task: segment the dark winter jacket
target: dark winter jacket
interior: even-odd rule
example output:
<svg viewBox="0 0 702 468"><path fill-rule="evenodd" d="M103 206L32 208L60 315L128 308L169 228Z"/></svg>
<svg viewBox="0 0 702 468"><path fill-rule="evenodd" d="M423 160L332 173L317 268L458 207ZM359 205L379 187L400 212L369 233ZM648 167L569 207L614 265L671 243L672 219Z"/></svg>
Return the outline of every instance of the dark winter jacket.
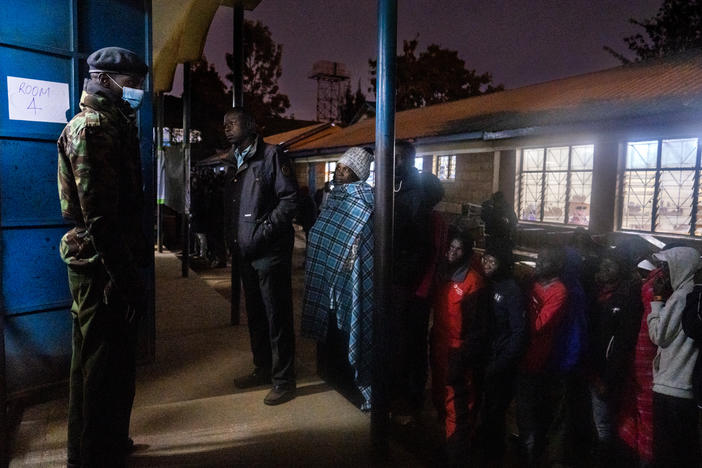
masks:
<svg viewBox="0 0 702 468"><path fill-rule="evenodd" d="M551 370L557 373L565 374L574 370L580 363L585 354L588 344L588 333L587 314L589 310L589 304L582 284L580 280L583 266L583 262L580 256L574 249L567 247L565 251L565 257L564 268L561 274L561 280L567 289L568 297L566 312L555 339L553 351L550 360Z"/></svg>
<svg viewBox="0 0 702 468"><path fill-rule="evenodd" d="M265 144L262 139L258 138L255 151L245 159L240 167L236 169L236 159L231 151L228 159L230 163L225 180L224 200L225 206L225 226L227 239L232 250L240 253L245 259L255 259L270 253L281 252L292 247L293 233L292 220L297 210L297 193L298 189L294 171L288 157L276 146Z"/></svg>
<svg viewBox="0 0 702 468"><path fill-rule="evenodd" d="M490 297L489 301L490 315L490 341L486 374L495 374L505 372L515 368L519 359L523 353L527 342L526 312L522 292L514 279L510 276L505 276L490 283Z"/></svg>
<svg viewBox="0 0 702 468"><path fill-rule="evenodd" d="M393 284L410 287L414 289L418 286L430 258L432 249L431 214L431 209L425 199L420 177L416 168L410 167L403 179L395 181L394 212L393 263Z"/></svg>
<svg viewBox="0 0 702 468"><path fill-rule="evenodd" d="M632 279L623 279L610 294L601 291L600 298L593 307L590 319L591 330L590 337L590 349L589 353L591 366L595 376L603 381L607 386L609 390L615 390L618 385L624 381L624 375L631 367L643 310L640 293L641 289L640 281Z"/></svg>

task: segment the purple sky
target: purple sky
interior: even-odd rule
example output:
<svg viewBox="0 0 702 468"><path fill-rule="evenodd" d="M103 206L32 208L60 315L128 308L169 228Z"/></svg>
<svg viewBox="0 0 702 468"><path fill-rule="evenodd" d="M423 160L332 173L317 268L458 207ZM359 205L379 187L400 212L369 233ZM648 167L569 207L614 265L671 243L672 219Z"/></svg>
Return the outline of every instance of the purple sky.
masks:
<svg viewBox="0 0 702 468"><path fill-rule="evenodd" d="M512 88L616 66L620 63L601 48L607 44L622 52L628 51L621 38L641 30L628 23L628 18L645 19L655 15L663 0L494 0L403 0L398 2L398 46L401 50L403 40L412 38L419 32L419 52L432 42L457 51L469 69L492 73L494 82ZM316 60L327 60L345 63L352 76L351 83L354 91L360 78L363 91L368 89L368 59L377 55L377 0L263 0L253 12L246 12L245 18L260 21L268 26L275 41L283 45L281 91L289 96L291 103L290 113L301 119L315 119L316 82L306 77ZM223 76L228 72L223 54L231 50L232 32L232 8L220 7L212 23L205 47L204 54ZM173 93L180 95L182 88L180 67L176 73Z"/></svg>

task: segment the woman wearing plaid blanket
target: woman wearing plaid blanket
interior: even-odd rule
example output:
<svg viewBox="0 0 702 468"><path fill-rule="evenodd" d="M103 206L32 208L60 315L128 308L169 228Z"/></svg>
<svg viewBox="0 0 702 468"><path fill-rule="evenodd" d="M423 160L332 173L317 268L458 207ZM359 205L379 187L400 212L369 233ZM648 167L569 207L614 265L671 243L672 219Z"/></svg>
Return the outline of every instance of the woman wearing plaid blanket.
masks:
<svg viewBox="0 0 702 468"><path fill-rule="evenodd" d="M336 164L335 185L317 220L309 233L307 252L301 331L302 335L317 340L320 344L318 351L318 371L333 380L344 380L344 375L329 375L343 366L347 368L362 397L360 404L363 409L370 409L371 354L373 291L373 225L372 218L374 199L372 188L364 181L369 177L372 155L362 148L354 147L346 151Z"/></svg>

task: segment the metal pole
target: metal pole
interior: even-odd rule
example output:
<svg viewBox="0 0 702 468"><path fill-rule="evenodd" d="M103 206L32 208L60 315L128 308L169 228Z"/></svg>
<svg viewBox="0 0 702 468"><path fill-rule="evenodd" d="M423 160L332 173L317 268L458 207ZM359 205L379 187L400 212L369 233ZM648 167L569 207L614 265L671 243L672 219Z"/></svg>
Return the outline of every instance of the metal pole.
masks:
<svg viewBox="0 0 702 468"><path fill-rule="evenodd" d="M164 182L160 180L161 174L160 168L164 161L163 133L164 119L164 93L160 91L156 102L157 114L157 146L155 170L156 170L157 203L156 209L157 221L157 238L158 252L163 253L163 244L162 240L163 236L162 227L163 229L162 208L162 200L159 199L160 184Z"/></svg>
<svg viewBox="0 0 702 468"><path fill-rule="evenodd" d="M232 88L233 100L232 107L243 107L244 104L243 99L243 79L244 57L243 45L244 39L244 7L241 1L237 1L234 6L233 27L233 84Z"/></svg>
<svg viewBox="0 0 702 468"><path fill-rule="evenodd" d="M376 179L374 227L374 279L375 309L373 317L373 361L371 427L371 440L374 457L387 457L389 420L388 374L388 358L390 354L387 337L390 335L388 315L391 303L391 272L394 165L396 52L397 8L397 0L378 0L378 47L376 132L375 155Z"/></svg>
<svg viewBox="0 0 702 468"><path fill-rule="evenodd" d="M183 114L183 140L182 144L183 154L183 161L184 203L182 227L183 235L182 258L182 277L188 277L189 269L190 241L190 132L191 94L191 67L190 62L183 63L183 92L182 96Z"/></svg>
<svg viewBox="0 0 702 468"><path fill-rule="evenodd" d="M242 1L238 1L234 4L232 53L233 59L233 79L232 92L233 98L232 107L244 107L243 77L244 59L244 9ZM235 245L232 249L231 262L231 288L230 321L230 325L240 325L240 275L238 265L238 257Z"/></svg>

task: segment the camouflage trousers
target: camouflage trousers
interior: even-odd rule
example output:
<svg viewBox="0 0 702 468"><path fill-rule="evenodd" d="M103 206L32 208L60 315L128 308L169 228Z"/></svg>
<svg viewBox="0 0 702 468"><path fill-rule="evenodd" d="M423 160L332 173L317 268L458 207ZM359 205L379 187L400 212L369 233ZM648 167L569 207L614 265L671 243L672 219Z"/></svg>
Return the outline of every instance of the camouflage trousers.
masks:
<svg viewBox="0 0 702 468"><path fill-rule="evenodd" d="M73 321L68 430L68 461L70 466L97 467L125 466L125 451L129 430L129 423L134 395L136 332L134 325L129 325L125 319L126 305L105 304L103 291L109 277L100 263L84 267L68 267L68 278L73 301L71 312Z"/></svg>

